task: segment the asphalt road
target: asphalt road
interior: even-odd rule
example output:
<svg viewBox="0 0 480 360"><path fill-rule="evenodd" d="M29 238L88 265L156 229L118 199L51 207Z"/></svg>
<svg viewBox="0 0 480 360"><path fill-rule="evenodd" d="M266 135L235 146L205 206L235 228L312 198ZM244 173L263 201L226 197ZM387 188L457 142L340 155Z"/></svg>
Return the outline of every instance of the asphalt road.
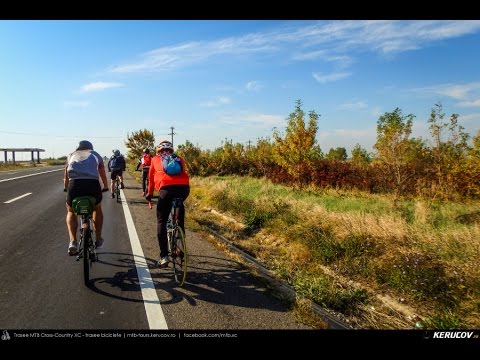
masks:
<svg viewBox="0 0 480 360"><path fill-rule="evenodd" d="M159 251L156 235L155 209L150 210L141 195L141 185L126 174L122 205L110 198L109 193L104 193L103 206L105 217L103 232L106 244L99 251L99 260L91 271L92 283L89 288L83 285L82 262L67 255L68 238L65 220L65 194L63 190L63 166L55 166L0 173L0 289L0 328L29 329L228 329L306 329L307 327L297 322L286 304L271 296L242 265L230 259L197 234L187 230L187 242L190 255L189 271L186 284L181 288L177 287L170 272L156 267Z"/></svg>

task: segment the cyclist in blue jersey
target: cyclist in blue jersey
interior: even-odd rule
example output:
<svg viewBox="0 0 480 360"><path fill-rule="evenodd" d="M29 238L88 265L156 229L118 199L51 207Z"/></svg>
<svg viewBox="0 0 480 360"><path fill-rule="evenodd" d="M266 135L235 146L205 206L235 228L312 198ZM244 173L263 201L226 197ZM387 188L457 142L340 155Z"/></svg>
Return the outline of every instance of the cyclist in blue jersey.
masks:
<svg viewBox="0 0 480 360"><path fill-rule="evenodd" d="M118 149L115 149L113 154L108 163L108 169L111 174L110 188L111 192L111 197L113 198L115 197L114 190L114 183L118 175L118 179L119 177L120 185L121 189L124 189L123 179L122 175L126 168L126 164L125 160L123 156Z"/></svg>

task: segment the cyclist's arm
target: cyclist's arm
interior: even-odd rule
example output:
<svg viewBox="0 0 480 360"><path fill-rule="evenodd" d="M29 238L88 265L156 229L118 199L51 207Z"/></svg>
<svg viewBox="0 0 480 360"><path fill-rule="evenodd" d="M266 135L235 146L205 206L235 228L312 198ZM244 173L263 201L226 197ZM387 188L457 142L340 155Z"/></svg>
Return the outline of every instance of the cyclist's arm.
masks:
<svg viewBox="0 0 480 360"><path fill-rule="evenodd" d="M100 165L98 169L100 177L102 180L103 186L103 190L107 189L108 191L108 185L106 173L105 167L104 165Z"/></svg>
<svg viewBox="0 0 480 360"><path fill-rule="evenodd" d="M68 171L67 173L68 164L69 163L67 163L64 170L64 189L67 189L69 184Z"/></svg>

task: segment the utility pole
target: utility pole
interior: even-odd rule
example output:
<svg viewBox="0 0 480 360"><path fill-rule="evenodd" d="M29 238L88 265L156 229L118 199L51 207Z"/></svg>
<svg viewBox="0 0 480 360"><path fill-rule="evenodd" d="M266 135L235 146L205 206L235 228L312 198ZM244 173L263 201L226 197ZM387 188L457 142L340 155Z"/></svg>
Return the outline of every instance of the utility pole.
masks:
<svg viewBox="0 0 480 360"><path fill-rule="evenodd" d="M174 135L175 135L177 134L173 132L174 128L173 126L169 127L171 128L171 133L167 134L170 135L171 135L171 140L172 146L174 145L173 136Z"/></svg>

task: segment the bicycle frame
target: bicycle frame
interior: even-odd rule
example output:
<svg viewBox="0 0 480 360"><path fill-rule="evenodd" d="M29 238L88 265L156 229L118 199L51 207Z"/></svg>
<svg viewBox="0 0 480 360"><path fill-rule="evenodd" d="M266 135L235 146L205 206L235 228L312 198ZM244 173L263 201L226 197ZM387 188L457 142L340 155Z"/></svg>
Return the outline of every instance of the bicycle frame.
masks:
<svg viewBox="0 0 480 360"><path fill-rule="evenodd" d="M93 262L97 261L97 256L93 239L92 215L95 207L95 198L92 196L81 196L73 199L72 206L76 215L81 217L79 252L76 259L78 262L83 256L84 274L84 282L87 287L90 280L90 271Z"/></svg>

